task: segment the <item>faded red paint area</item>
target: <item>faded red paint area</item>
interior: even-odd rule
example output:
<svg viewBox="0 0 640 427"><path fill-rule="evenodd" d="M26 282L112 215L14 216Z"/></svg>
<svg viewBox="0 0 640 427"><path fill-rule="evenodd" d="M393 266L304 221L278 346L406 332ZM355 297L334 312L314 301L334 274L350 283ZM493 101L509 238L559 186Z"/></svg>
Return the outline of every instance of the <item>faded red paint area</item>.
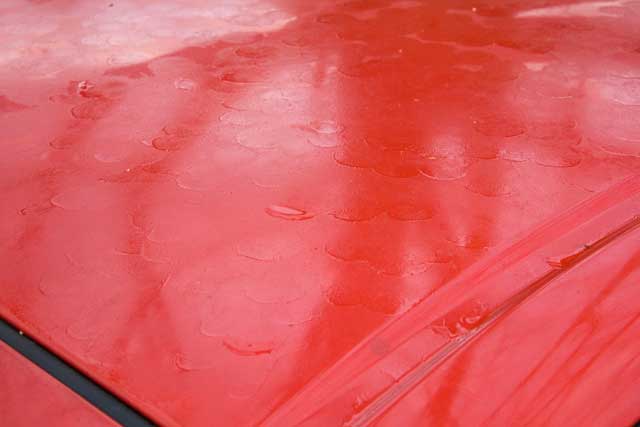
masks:
<svg viewBox="0 0 640 427"><path fill-rule="evenodd" d="M638 348L630 344L637 333L637 230L632 226L638 210L640 151L640 63L637 3L624 1L438 2L396 1L309 2L297 1L133 1L6 3L0 4L0 105L2 200L0 207L0 313L163 425L312 425L529 424L566 425L571 420L598 419L599 426L628 423L638 416Z"/></svg>

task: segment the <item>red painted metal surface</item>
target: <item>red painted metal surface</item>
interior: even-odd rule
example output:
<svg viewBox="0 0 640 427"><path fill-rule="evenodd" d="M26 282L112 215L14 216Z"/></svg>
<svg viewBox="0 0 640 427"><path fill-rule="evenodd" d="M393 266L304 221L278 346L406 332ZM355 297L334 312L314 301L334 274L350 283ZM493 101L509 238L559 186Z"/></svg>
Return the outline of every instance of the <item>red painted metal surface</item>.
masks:
<svg viewBox="0 0 640 427"><path fill-rule="evenodd" d="M0 341L0 421L2 425L17 427L27 427L53 425L64 427L72 427L80 425L94 427L107 427L116 425L111 420L71 391Z"/></svg>
<svg viewBox="0 0 640 427"><path fill-rule="evenodd" d="M0 107L2 194L0 209L0 313L163 425L205 426L210 425L562 425L573 424L624 425L640 415L638 324L638 215L640 211L640 6L634 1L425 2L393 1L144 1L81 2L77 1L2 2L0 6Z"/></svg>

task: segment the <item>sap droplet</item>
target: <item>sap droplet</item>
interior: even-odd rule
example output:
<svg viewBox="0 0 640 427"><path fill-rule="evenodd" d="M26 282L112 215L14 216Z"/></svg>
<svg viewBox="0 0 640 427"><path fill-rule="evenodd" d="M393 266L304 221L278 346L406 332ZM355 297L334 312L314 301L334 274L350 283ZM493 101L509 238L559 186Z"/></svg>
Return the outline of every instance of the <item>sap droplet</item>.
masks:
<svg viewBox="0 0 640 427"><path fill-rule="evenodd" d="M358 394L355 399L352 403L352 407L355 413L360 411L369 403L370 399L368 396L362 394Z"/></svg>
<svg viewBox="0 0 640 427"><path fill-rule="evenodd" d="M29 108L28 106L14 102L6 97L1 95L0 96L0 113L7 113L16 112L24 109Z"/></svg>
<svg viewBox="0 0 640 427"><path fill-rule="evenodd" d="M384 289L376 289L375 292L371 289L362 289L359 287L345 282L343 283L335 283L325 291L325 295L326 301L336 307L351 307L361 305L371 310L379 313L390 314L395 314L402 305L402 300L392 292Z"/></svg>
<svg viewBox="0 0 640 427"><path fill-rule="evenodd" d="M502 197L511 195L514 191L513 186L513 177L514 171L508 162L500 160L485 160L476 164L468 172L466 179L465 188L470 191L488 197Z"/></svg>
<svg viewBox="0 0 640 427"><path fill-rule="evenodd" d="M186 91L191 91L195 89L197 85L193 80L181 78L182 79L178 79L174 82L174 86L178 89Z"/></svg>
<svg viewBox="0 0 640 427"><path fill-rule="evenodd" d="M338 132L342 129L340 125L333 121L312 121L310 124L310 128L316 132L320 134L334 134Z"/></svg>
<svg viewBox="0 0 640 427"><path fill-rule="evenodd" d="M552 257L547 259L547 264L555 269L562 269L570 266L574 264L584 256L585 252L591 249L591 245L586 244L581 247L572 253L564 256L556 257Z"/></svg>
<svg viewBox="0 0 640 427"><path fill-rule="evenodd" d="M296 221L311 219L314 215L302 210L290 207L279 205L271 205L264 210L268 215L282 219Z"/></svg>
<svg viewBox="0 0 640 427"><path fill-rule="evenodd" d="M100 328L94 324L96 322L89 322L85 319L82 319L82 321L76 322L67 327L66 331L67 335L77 340L87 341L88 340L92 340L96 338L100 335Z"/></svg>
<svg viewBox="0 0 640 427"><path fill-rule="evenodd" d="M275 342L258 342L248 341L241 339L227 337L223 342L224 347L233 353L240 356L259 356L271 354L275 348Z"/></svg>
<svg viewBox="0 0 640 427"><path fill-rule="evenodd" d="M524 133L526 129L524 125L520 119L506 114L502 115L498 114L489 114L474 121L473 124L475 130L483 135L493 137L513 137Z"/></svg>
<svg viewBox="0 0 640 427"><path fill-rule="evenodd" d="M177 353L175 357L175 364L177 368L183 371L194 371L210 369L216 365L215 361L211 360L199 361L195 360L187 355L181 353Z"/></svg>
<svg viewBox="0 0 640 427"><path fill-rule="evenodd" d="M78 105L72 108L71 113L74 117L79 119L96 120L106 116L109 111L111 107L111 102L103 98L95 98L83 103Z"/></svg>
<svg viewBox="0 0 640 427"><path fill-rule="evenodd" d="M451 242L456 246L465 248L470 249L484 249L493 246L493 243L489 239L489 237L480 234L470 233L461 233L451 237L447 237L447 240Z"/></svg>
<svg viewBox="0 0 640 427"><path fill-rule="evenodd" d="M536 149L535 162L543 166L556 167L573 167L579 165L582 159L581 153L572 149L567 149L564 147L545 146L543 147L537 147Z"/></svg>
<svg viewBox="0 0 640 427"><path fill-rule="evenodd" d="M55 138L49 142L49 146L55 149L61 150L68 149L78 142L75 138L67 135L63 135Z"/></svg>
<svg viewBox="0 0 640 427"><path fill-rule="evenodd" d="M177 151L181 149L189 142L188 139L179 136L171 135L163 135L152 140L152 146L158 150L163 151Z"/></svg>
<svg viewBox="0 0 640 427"><path fill-rule="evenodd" d="M111 195L104 186L95 185L84 187L75 188L59 193L50 199L50 203L54 206L68 210L80 210L85 209L89 210L98 209L102 209L114 202Z"/></svg>
<svg viewBox="0 0 640 427"><path fill-rule="evenodd" d="M295 235L285 234L283 233L278 235L264 236L242 242L237 245L236 250L237 254L244 257L258 261L275 261L290 257L296 254L302 250L303 244L302 239Z"/></svg>
<svg viewBox="0 0 640 427"><path fill-rule="evenodd" d="M395 219L403 221L421 221L429 219L433 217L433 213L432 210L409 204L402 204L390 208L387 212L388 216Z"/></svg>
<svg viewBox="0 0 640 427"><path fill-rule="evenodd" d="M50 201L48 201L41 203L35 203L20 209L19 213L23 216L34 214L43 214L52 209L53 207Z"/></svg>
<svg viewBox="0 0 640 427"><path fill-rule="evenodd" d="M432 324L431 328L434 332L447 338L454 338L462 336L479 327L489 315L488 306L478 302L474 302L454 309Z"/></svg>
<svg viewBox="0 0 640 427"><path fill-rule="evenodd" d="M438 181L451 181L460 179L466 176L470 162L468 158L460 157L448 158L428 158L423 161L419 169L421 174L431 179Z"/></svg>
<svg viewBox="0 0 640 427"><path fill-rule="evenodd" d="M91 97L91 93L90 92L95 86L96 85L92 83L87 80L84 80L77 82L76 89L77 94L84 97Z"/></svg>

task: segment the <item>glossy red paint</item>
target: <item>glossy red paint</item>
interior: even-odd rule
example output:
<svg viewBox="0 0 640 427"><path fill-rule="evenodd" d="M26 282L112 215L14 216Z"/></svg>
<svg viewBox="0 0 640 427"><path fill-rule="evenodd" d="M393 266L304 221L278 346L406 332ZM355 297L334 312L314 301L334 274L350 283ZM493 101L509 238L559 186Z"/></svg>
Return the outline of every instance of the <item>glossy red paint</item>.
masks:
<svg viewBox="0 0 640 427"><path fill-rule="evenodd" d="M117 426L111 420L71 391L0 341L0 376L1 380L0 395L0 420L3 425L15 427L27 427L53 425L64 427L74 427L79 425L91 427L113 427Z"/></svg>
<svg viewBox="0 0 640 427"><path fill-rule="evenodd" d="M633 1L430 2L373 0L369 1L149 1L4 1L0 6L0 116L2 167L0 313L162 425L206 426L211 425L505 425L630 424L640 413L638 302L640 183L640 7Z"/></svg>

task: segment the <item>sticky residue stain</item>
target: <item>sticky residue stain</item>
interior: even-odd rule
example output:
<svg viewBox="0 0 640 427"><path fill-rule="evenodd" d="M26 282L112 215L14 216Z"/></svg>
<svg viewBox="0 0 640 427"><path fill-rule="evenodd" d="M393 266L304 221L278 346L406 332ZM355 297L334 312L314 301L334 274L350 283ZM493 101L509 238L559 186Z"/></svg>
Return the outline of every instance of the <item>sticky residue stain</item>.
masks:
<svg viewBox="0 0 640 427"><path fill-rule="evenodd" d="M343 128L339 124L334 121L324 120L326 121L312 121L309 126L311 129L320 134L329 135L334 134L339 132Z"/></svg>
<svg viewBox="0 0 640 427"><path fill-rule="evenodd" d="M189 79L181 78L182 79L177 79L174 83L175 88L180 90L187 91L192 91L196 89L197 85L195 81Z"/></svg>
<svg viewBox="0 0 640 427"><path fill-rule="evenodd" d="M227 338L223 340L223 346L234 354L241 356L259 356L271 354L274 350L275 344L268 342L249 342L237 339Z"/></svg>
<svg viewBox="0 0 640 427"><path fill-rule="evenodd" d="M293 221L299 221L311 219L314 215L304 210L286 206L280 205L271 205L264 210L269 215L276 218Z"/></svg>

